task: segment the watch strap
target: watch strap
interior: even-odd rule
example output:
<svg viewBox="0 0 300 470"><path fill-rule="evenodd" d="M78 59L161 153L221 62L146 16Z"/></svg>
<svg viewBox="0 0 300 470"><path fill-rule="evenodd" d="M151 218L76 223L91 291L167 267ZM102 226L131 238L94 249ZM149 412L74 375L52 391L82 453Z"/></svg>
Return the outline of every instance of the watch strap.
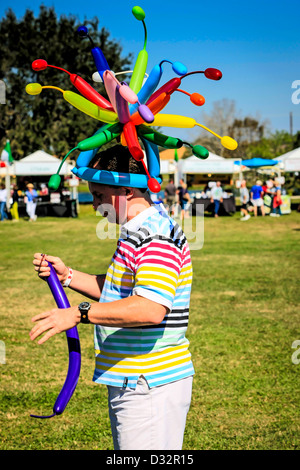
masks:
<svg viewBox="0 0 300 470"><path fill-rule="evenodd" d="M91 306L92 305L86 302L87 306L82 306L82 304L81 303L78 307L81 315L81 319L80 322L85 324L89 324L90 322L89 318L88 317L88 313Z"/></svg>

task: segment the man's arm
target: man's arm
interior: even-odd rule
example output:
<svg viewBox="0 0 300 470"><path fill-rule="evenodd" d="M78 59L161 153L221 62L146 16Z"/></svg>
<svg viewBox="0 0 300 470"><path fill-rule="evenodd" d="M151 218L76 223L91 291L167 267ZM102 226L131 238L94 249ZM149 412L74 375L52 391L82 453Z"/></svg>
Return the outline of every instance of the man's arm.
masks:
<svg viewBox="0 0 300 470"><path fill-rule="evenodd" d="M73 277L69 285L69 288L87 297L92 300L99 300L101 295L106 275L105 274L97 275L92 275L85 273L79 271L73 270Z"/></svg>
<svg viewBox="0 0 300 470"><path fill-rule="evenodd" d="M72 269L73 275L69 287L73 290L93 300L99 300L102 290L105 278L105 274L97 275L92 275L78 271ZM63 285L69 276L69 267L58 257L48 255L44 255L40 253L35 253L33 261L33 265L35 266L35 270L38 274L40 278L45 279L50 276L50 268L47 262L51 263L60 281Z"/></svg>
<svg viewBox="0 0 300 470"><path fill-rule="evenodd" d="M92 303L88 315L91 323L106 326L123 328L134 327L139 327L160 324L165 316L169 309L164 306L146 298L136 295L134 295L123 299L106 303ZM32 322L38 322L32 329L30 333L31 340L34 340L45 332L45 335L37 342L41 344L56 334L70 329L78 325L81 317L77 306L64 309L60 309L56 308L38 315L32 318Z"/></svg>

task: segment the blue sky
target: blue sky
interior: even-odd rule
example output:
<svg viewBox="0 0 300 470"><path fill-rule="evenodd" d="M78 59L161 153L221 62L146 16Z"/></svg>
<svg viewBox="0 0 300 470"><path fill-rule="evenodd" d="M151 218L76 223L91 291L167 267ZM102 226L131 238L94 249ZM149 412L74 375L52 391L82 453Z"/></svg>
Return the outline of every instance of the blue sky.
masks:
<svg viewBox="0 0 300 470"><path fill-rule="evenodd" d="M1 18L11 5L17 17L22 17L27 7L37 14L41 3L47 6L54 6L58 15L74 13L81 21L97 16L100 21L100 27L105 26L111 32L111 37L120 41L125 54L132 52L135 58L143 45L143 27L133 16L130 9L137 4L145 10L148 35L148 46L149 59L147 73L157 63L164 59L184 62L189 71L214 67L222 70L223 78L217 82L205 79L203 75L196 75L185 79L181 87L191 93L198 92L205 97L207 103L201 108L194 106L184 94L174 93L165 112L192 117L201 123L202 110L209 114L213 102L225 99L234 100L239 117L250 116L269 121L270 131L281 130L289 130L289 114L293 115L293 132L300 130L300 104L292 104L292 83L300 78L299 3L291 0L282 1L256 0L245 2L235 0L207 2L195 0L180 3L168 0L136 1L120 1L104 2L69 0L53 0L41 2L36 0L11 1L1 0L0 7ZM177 136L191 141L198 132L190 129L165 129L166 134ZM172 75L170 66L166 64L161 84L170 79Z"/></svg>

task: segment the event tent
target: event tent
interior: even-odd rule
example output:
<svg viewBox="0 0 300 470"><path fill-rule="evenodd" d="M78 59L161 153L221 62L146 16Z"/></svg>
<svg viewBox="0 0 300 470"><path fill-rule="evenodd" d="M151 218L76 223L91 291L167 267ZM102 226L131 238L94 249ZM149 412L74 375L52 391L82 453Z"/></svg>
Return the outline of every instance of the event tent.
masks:
<svg viewBox="0 0 300 470"><path fill-rule="evenodd" d="M21 159L10 164L5 162L5 167L0 167L0 177L5 177L5 185L8 192L10 189L10 181L12 176L30 176L34 178L36 176L45 176L50 177L51 175L56 173L59 167L61 160L41 150L39 150ZM65 162L62 167L60 173L62 175L72 175L71 170L74 166L74 162ZM7 202L7 207L9 208L10 203L8 197Z"/></svg>
<svg viewBox="0 0 300 470"><path fill-rule="evenodd" d="M293 150L275 158L273 159L278 163L281 170L287 172L293 172L300 171L300 148L298 148Z"/></svg>
<svg viewBox="0 0 300 470"><path fill-rule="evenodd" d="M47 153L42 150L39 150L14 163L14 174L17 176L24 176L31 175L29 176L47 175L51 176L51 175L56 173L60 164L61 160ZM62 167L60 171L60 175L72 175L71 170L75 164L70 164L69 162L65 162Z"/></svg>
<svg viewBox="0 0 300 470"><path fill-rule="evenodd" d="M178 162L178 172L181 178L186 174L232 174L240 171L239 166L235 164L235 159L226 159L211 152L209 152L209 157L204 160L197 158L199 157L193 156L189 157Z"/></svg>
<svg viewBox="0 0 300 470"><path fill-rule="evenodd" d="M19 160L16 160L11 164L1 169L0 176L5 176L9 173L9 176L50 176L56 173L59 167L61 160L47 153L42 150L39 150ZM74 163L65 162L62 167L60 173L62 175L72 175L71 170L74 166Z"/></svg>

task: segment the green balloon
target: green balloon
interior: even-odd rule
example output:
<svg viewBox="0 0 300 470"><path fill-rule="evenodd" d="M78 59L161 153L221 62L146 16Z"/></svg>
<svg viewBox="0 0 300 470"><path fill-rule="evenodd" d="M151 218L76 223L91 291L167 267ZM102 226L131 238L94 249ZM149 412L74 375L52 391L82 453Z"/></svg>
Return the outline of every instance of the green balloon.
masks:
<svg viewBox="0 0 300 470"><path fill-rule="evenodd" d="M137 20L141 21L145 19L145 14L144 10L140 7L138 6L134 6L132 10L133 15L134 15Z"/></svg>
<svg viewBox="0 0 300 470"><path fill-rule="evenodd" d="M209 151L204 147L200 145L195 145L192 150L194 155L199 158L204 159L208 158L209 154Z"/></svg>
<svg viewBox="0 0 300 470"><path fill-rule="evenodd" d="M61 181L61 179L60 175L56 174L55 174L50 177L48 185L49 189L56 190L57 190L60 185Z"/></svg>

